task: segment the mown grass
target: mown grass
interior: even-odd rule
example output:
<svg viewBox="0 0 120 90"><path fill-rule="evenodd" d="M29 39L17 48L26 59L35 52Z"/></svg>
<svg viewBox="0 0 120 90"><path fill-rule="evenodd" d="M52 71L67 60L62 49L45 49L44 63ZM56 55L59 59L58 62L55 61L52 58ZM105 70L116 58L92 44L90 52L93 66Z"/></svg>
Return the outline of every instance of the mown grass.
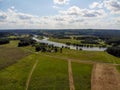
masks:
<svg viewBox="0 0 120 90"><path fill-rule="evenodd" d="M92 69L92 65L83 64L81 63L82 64L78 63L72 63L73 79L74 79L75 90L91 90L91 77Z"/></svg>
<svg viewBox="0 0 120 90"><path fill-rule="evenodd" d="M13 65L1 70L0 73L0 90L25 90L25 87L28 76L30 71L32 67L35 62L35 60L34 60L36 56L35 55L32 55L28 56L21 60L17 63Z"/></svg>
<svg viewBox="0 0 120 90"><path fill-rule="evenodd" d="M52 56L60 57L61 59L62 57L67 58L73 59L84 60L89 61L100 62L109 63L120 64L120 58L118 58L109 54L106 52L92 51L79 51L75 50L63 49L63 52L61 53L57 52L59 53L45 53Z"/></svg>
<svg viewBox="0 0 120 90"><path fill-rule="evenodd" d="M31 82L30 83L29 90L69 90L68 72L68 69L67 62L60 59L57 59L57 60L54 58L52 58L40 55L38 58L38 63L34 72L32 76Z"/></svg>
<svg viewBox="0 0 120 90"><path fill-rule="evenodd" d="M116 68L120 73L120 66L116 66Z"/></svg>
<svg viewBox="0 0 120 90"><path fill-rule="evenodd" d="M18 47L18 44L19 40L11 40L9 44L0 45L2 47L11 47L9 48L14 47Z"/></svg>

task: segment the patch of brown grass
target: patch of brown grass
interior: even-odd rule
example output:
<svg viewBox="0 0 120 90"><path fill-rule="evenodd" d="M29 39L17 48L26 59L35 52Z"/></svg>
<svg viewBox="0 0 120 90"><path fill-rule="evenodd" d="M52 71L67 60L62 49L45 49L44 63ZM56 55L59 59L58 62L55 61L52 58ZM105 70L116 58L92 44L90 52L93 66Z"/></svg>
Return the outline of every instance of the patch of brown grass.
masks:
<svg viewBox="0 0 120 90"><path fill-rule="evenodd" d="M30 54L29 52L24 51L19 48L12 47L12 48L5 47L1 47L0 50L0 70L6 67L8 67L8 66L13 64L17 62L24 57Z"/></svg>

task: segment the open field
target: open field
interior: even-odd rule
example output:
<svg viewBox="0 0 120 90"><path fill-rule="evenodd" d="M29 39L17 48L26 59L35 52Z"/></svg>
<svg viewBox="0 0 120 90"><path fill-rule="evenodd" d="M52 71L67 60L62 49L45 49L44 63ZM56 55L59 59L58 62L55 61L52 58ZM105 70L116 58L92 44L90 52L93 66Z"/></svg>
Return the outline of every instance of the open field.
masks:
<svg viewBox="0 0 120 90"><path fill-rule="evenodd" d="M92 69L92 65L79 63L72 63L72 67L73 71L72 69L73 72L73 76L74 80L75 90L91 90L91 77Z"/></svg>
<svg viewBox="0 0 120 90"><path fill-rule="evenodd" d="M50 41L59 42L60 43L64 43L68 42L71 43L80 44L80 40L70 39L60 39L54 38L50 38Z"/></svg>
<svg viewBox="0 0 120 90"><path fill-rule="evenodd" d="M93 70L92 74L92 78L90 79L92 79L91 86L92 86L91 90L119 90L120 88L120 73L116 70L115 66L111 65L101 64L95 64Z"/></svg>
<svg viewBox="0 0 120 90"><path fill-rule="evenodd" d="M66 43L77 44L86 45L84 46L89 45L94 45L92 46L97 47L102 45L106 45L105 42L101 41L99 41L99 44L84 44L80 42L85 40L81 40L71 39L73 38L69 39L59 39L55 38L51 38L48 40L55 42L63 43L66 44ZM108 46L108 45L107 44L107 46Z"/></svg>
<svg viewBox="0 0 120 90"><path fill-rule="evenodd" d="M18 45L19 40L18 42L18 40L14 40L14 41L11 40L9 44L0 45L2 47L11 47L9 48L13 47L17 47Z"/></svg>
<svg viewBox="0 0 120 90"><path fill-rule="evenodd" d="M1 48L0 51L0 69L2 69L8 66L17 62L21 59L28 55L29 55L29 53L17 48Z"/></svg>
<svg viewBox="0 0 120 90"><path fill-rule="evenodd" d="M25 90L26 84L27 79L30 71L35 61L33 58L35 57L35 55L31 55L29 56L28 56L23 59L19 61L15 64L8 67L4 69L0 70L0 90Z"/></svg>
<svg viewBox="0 0 120 90"><path fill-rule="evenodd" d="M67 66L67 62L60 59L57 59L57 60L54 58L44 57L40 56L36 59L38 59L38 63L34 72L31 79L30 85L28 90L69 90L68 72Z"/></svg>
<svg viewBox="0 0 120 90"><path fill-rule="evenodd" d="M93 64L89 63L89 61L99 63L103 63L120 64L120 58L118 58L106 53L107 52L89 51L79 51L75 50L63 49L63 52L61 53L50 53L46 52L42 53L42 52L35 53L35 48L30 46L17 48L18 41L11 41L11 43L10 44L2 45L0 47L0 63L1 67L3 64L4 68L0 70L0 90L46 90L70 90L69 72L68 64L68 60L71 60L71 65L73 81L75 82L73 82L75 89L76 90L91 90L91 75L93 74L92 70L93 68ZM85 61L88 63L84 64L83 62L76 62L78 61ZM118 65L117 68L120 72L120 68ZM11 63L13 64L6 65L6 63ZM108 76L106 77L110 78L110 76L111 75L107 74ZM113 79L114 78L117 76L113 75ZM107 73L107 69L106 71L103 73ZM26 88L28 84L28 89L26 89ZM99 77L102 78L102 76Z"/></svg>
<svg viewBox="0 0 120 90"><path fill-rule="evenodd" d="M46 55L54 56L62 58L75 59L82 60L85 61L83 60L87 61L100 62L108 63L119 64L120 64L120 58L118 58L109 54L106 52L92 51L79 51L75 50L63 49L63 53L58 53L60 52L56 53L46 53ZM40 53L43 54L45 53Z"/></svg>

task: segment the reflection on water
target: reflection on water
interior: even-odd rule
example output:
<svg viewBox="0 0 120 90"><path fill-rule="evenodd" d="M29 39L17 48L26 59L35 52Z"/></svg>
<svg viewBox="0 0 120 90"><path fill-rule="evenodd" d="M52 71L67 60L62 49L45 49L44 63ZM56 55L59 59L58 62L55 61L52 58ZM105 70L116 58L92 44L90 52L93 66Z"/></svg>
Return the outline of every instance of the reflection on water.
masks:
<svg viewBox="0 0 120 90"><path fill-rule="evenodd" d="M74 50L78 49L79 50L80 49L88 51L105 51L106 49L106 48L92 47L83 47L75 46L69 45L71 46L61 43L59 43L47 40L50 38L44 37L44 39L40 40L36 37L34 37L32 38L38 42L42 43L46 43L50 45L53 45L59 47L69 47L71 49L76 49Z"/></svg>

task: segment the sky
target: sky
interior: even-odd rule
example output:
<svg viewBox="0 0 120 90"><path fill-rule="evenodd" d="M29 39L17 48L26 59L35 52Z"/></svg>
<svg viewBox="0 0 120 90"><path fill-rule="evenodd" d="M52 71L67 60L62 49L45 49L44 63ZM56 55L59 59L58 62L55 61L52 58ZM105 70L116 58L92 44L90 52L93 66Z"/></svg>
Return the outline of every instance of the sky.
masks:
<svg viewBox="0 0 120 90"><path fill-rule="evenodd" d="M120 29L120 0L0 0L0 29Z"/></svg>

